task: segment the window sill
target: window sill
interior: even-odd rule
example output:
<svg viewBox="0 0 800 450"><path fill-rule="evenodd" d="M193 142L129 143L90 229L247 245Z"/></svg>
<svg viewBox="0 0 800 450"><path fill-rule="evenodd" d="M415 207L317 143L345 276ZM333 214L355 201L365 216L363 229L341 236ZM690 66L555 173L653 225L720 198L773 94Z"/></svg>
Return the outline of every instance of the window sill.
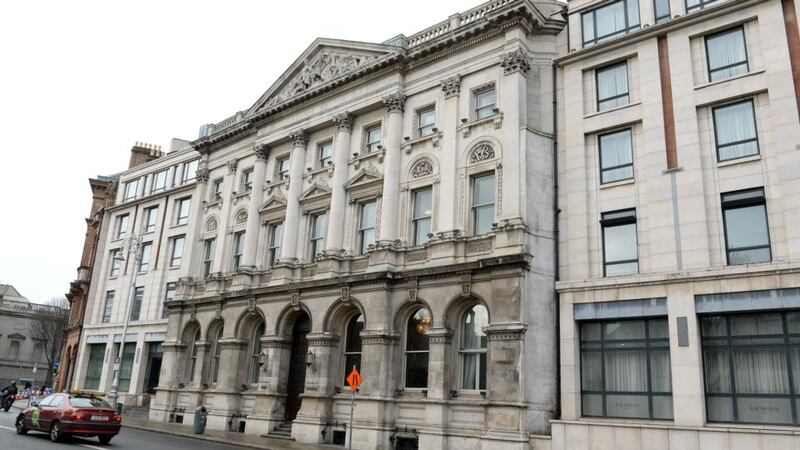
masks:
<svg viewBox="0 0 800 450"><path fill-rule="evenodd" d="M700 90L709 87L714 86L731 81L753 76L764 73L766 69L758 69L742 74L728 78L711 82L706 82L702 84L697 85L692 89L696 90Z"/></svg>
<svg viewBox="0 0 800 450"><path fill-rule="evenodd" d="M761 160L761 154L755 154L757 155L752 155L734 159L732 159L716 163L718 168L731 166Z"/></svg>
<svg viewBox="0 0 800 450"><path fill-rule="evenodd" d="M604 189L609 189L614 187L628 185L635 184L635 178L632 178L628 179L611 182L606 183L599 186L599 189L603 190Z"/></svg>
<svg viewBox="0 0 800 450"><path fill-rule="evenodd" d="M334 168L333 162L331 164L325 167L313 168L310 167L306 168L306 172L303 176L303 178L310 178L315 175L320 174L326 172L330 175L332 175Z"/></svg>
<svg viewBox="0 0 800 450"><path fill-rule="evenodd" d="M189 224L187 223L183 223L185 224L175 224L170 226L169 228L171 229L175 229L181 227L185 227Z"/></svg>
<svg viewBox="0 0 800 450"><path fill-rule="evenodd" d="M267 189L271 189L276 188L280 186L287 185L288 183L288 178L273 182L271 180L267 180L265 183Z"/></svg>
<svg viewBox="0 0 800 450"><path fill-rule="evenodd" d="M205 201L201 202L201 205L205 210L206 213L210 208L216 207L221 210L223 203L222 199L216 199L212 202Z"/></svg>
<svg viewBox="0 0 800 450"><path fill-rule="evenodd" d="M597 111L584 115L582 119L587 119L605 114L611 113L613 112L622 110L640 105L641 105L641 101L632 102L627 104L601 111Z"/></svg>
<svg viewBox="0 0 800 450"><path fill-rule="evenodd" d="M401 145L401 150L405 151L407 155L410 154L414 146L430 141L434 147L438 147L440 139L442 138L443 134L442 132L437 130L437 131L431 134L423 136L417 137L413 139L406 137L404 141Z"/></svg>
<svg viewBox="0 0 800 450"><path fill-rule="evenodd" d="M348 164L354 166L357 170L363 162L371 159L376 158L379 163L383 163L386 151L387 150L383 149L379 151L371 153L358 155L353 157L353 159L349 160Z"/></svg>
<svg viewBox="0 0 800 450"><path fill-rule="evenodd" d="M467 121L467 119L462 119L462 124L456 129L461 133L463 138L468 138L471 132L471 129L477 126L490 123L493 123L495 129L500 129L502 125L503 117L503 113L498 110L498 112L491 116L480 119L474 119L471 121Z"/></svg>
<svg viewBox="0 0 800 450"><path fill-rule="evenodd" d="M178 266L172 266L167 269L169 270L178 270L182 267L180 265Z"/></svg>

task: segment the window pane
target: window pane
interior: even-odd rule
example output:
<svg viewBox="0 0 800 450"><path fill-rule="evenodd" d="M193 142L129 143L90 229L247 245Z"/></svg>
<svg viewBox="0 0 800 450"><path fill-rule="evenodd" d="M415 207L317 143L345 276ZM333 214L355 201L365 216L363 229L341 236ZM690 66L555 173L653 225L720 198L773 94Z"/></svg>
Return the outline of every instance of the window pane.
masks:
<svg viewBox="0 0 800 450"><path fill-rule="evenodd" d="M361 352L362 346L362 342L360 333L363 329L364 325L363 316L360 314L352 318L348 324L346 341L345 352Z"/></svg>
<svg viewBox="0 0 800 450"><path fill-rule="evenodd" d="M426 335L427 330L431 323L431 318L430 313L425 310L421 309L408 319L406 350L409 351L428 350L429 346L428 339Z"/></svg>
<svg viewBox="0 0 800 450"><path fill-rule="evenodd" d="M478 384L479 361L479 356L482 354L476 353L467 353L462 355L462 389L479 389Z"/></svg>
<svg viewBox="0 0 800 450"><path fill-rule="evenodd" d="M495 217L494 212L494 205L488 205L475 208L475 234L482 234L491 232Z"/></svg>
<svg viewBox="0 0 800 450"><path fill-rule="evenodd" d="M626 351L622 352L605 352L605 385L607 391L622 392L640 392L647 391L647 370L646 353L643 351Z"/></svg>
<svg viewBox="0 0 800 450"><path fill-rule="evenodd" d="M626 320L624 321L606 322L604 328L606 340L620 340L643 339L645 338L645 322L641 320Z"/></svg>
<svg viewBox="0 0 800 450"><path fill-rule="evenodd" d="M427 216L431 214L432 194L432 189L423 189L415 191L414 202L414 217L420 217Z"/></svg>
<svg viewBox="0 0 800 450"><path fill-rule="evenodd" d="M610 277L623 275L634 274L638 273L638 262L632 262L628 263L624 263L606 264L606 276Z"/></svg>
<svg viewBox="0 0 800 450"><path fill-rule="evenodd" d="M716 81L747 72L747 59L743 28L728 31L707 37L706 42L710 75L711 81Z"/></svg>
<svg viewBox="0 0 800 450"><path fill-rule="evenodd" d="M625 3L621 1L595 10L597 27L596 35L598 40L626 29L625 18Z"/></svg>
<svg viewBox="0 0 800 450"><path fill-rule="evenodd" d="M629 129L618 132L599 136L601 167L603 169L601 182L605 183L630 178L633 176L632 163L633 165L631 131ZM627 167L617 168L618 166L627 166Z"/></svg>
<svg viewBox="0 0 800 450"><path fill-rule="evenodd" d="M488 325L488 312L484 306L480 305L476 305L464 314L462 321L462 349L486 349L486 336L482 328Z"/></svg>
<svg viewBox="0 0 800 450"><path fill-rule="evenodd" d="M670 19L670 9L669 0L655 0L654 4L655 6L655 15L657 22L663 19Z"/></svg>
<svg viewBox="0 0 800 450"><path fill-rule="evenodd" d="M653 419L663 419L668 420L673 418L673 409L672 396L652 396Z"/></svg>
<svg viewBox="0 0 800 450"><path fill-rule="evenodd" d="M376 202L373 201L362 204L361 219L361 228L370 228L374 227L375 222L376 218Z"/></svg>
<svg viewBox="0 0 800 450"><path fill-rule="evenodd" d="M423 353L406 353L406 366L405 383L406 387L415 388L427 388L428 366L428 352Z"/></svg>
<svg viewBox="0 0 800 450"><path fill-rule="evenodd" d="M715 132L720 161L746 156L758 153L757 139L752 101L739 103L722 107L714 108L713 113Z"/></svg>
<svg viewBox="0 0 800 450"><path fill-rule="evenodd" d="M627 64L623 63L615 66L597 70L597 88L598 110L601 111L618 106L627 104L629 102L628 91Z"/></svg>
<svg viewBox="0 0 800 450"><path fill-rule="evenodd" d="M654 392L671 392L671 370L669 352L668 350L661 350L659 351L651 351L650 356L651 390Z"/></svg>
<svg viewBox="0 0 800 450"><path fill-rule="evenodd" d="M581 381L582 389L586 391L603 391L602 372L602 354L599 352L581 352Z"/></svg>
<svg viewBox="0 0 800 450"><path fill-rule="evenodd" d="M583 41L586 42L591 41L595 38L594 27L594 12L582 14L583 30Z"/></svg>
<svg viewBox="0 0 800 450"><path fill-rule="evenodd" d="M603 416L603 399L602 395L596 394L584 394L582 397L582 416Z"/></svg>
<svg viewBox="0 0 800 450"><path fill-rule="evenodd" d="M707 397L706 402L707 408L708 420L714 422L736 422L733 413L733 403L731 398Z"/></svg>
<svg viewBox="0 0 800 450"><path fill-rule="evenodd" d="M473 185L473 205L480 205L494 202L495 196L494 175L489 175L487 176L482 176L474 178Z"/></svg>
<svg viewBox="0 0 800 450"><path fill-rule="evenodd" d="M606 262L633 260L637 259L636 224L632 223L623 225L609 226L604 227L604 233L605 255Z"/></svg>
<svg viewBox="0 0 800 450"><path fill-rule="evenodd" d="M596 341L601 339L601 329L602 325L597 322L590 322L586 323L582 323L580 331L580 341Z"/></svg>
<svg viewBox="0 0 800 450"><path fill-rule="evenodd" d="M722 316L706 316L701 318L701 324L703 337L716 336L723 336L727 335L726 321L726 317Z"/></svg>
<svg viewBox="0 0 800 450"><path fill-rule="evenodd" d="M638 418L649 418L649 403L648 396L644 395L607 395L606 400L607 414L609 417Z"/></svg>
<svg viewBox="0 0 800 450"><path fill-rule="evenodd" d="M792 424L792 417L791 404L789 398L740 398L737 399L739 422L778 424Z"/></svg>
<svg viewBox="0 0 800 450"><path fill-rule="evenodd" d="M324 237L325 233L327 215L323 213L316 216L315 217L313 228L313 237L318 238Z"/></svg>
<svg viewBox="0 0 800 450"><path fill-rule="evenodd" d="M414 232L414 245L423 245L429 241L428 233L429 235L431 231L431 221L430 217L425 219L419 219L414 222L415 229Z"/></svg>
<svg viewBox="0 0 800 450"><path fill-rule="evenodd" d="M756 205L751 206L725 210L725 215L726 233L728 241L728 249L734 249L744 247L760 246L769 244L768 232L766 222L766 213L764 205Z"/></svg>
<svg viewBox="0 0 800 450"><path fill-rule="evenodd" d="M761 394L789 394L788 374L785 354L782 348L776 349L752 348L733 349L736 389L738 393Z"/></svg>
<svg viewBox="0 0 800 450"><path fill-rule="evenodd" d="M648 321L649 331L648 329L649 338L654 339L662 338L666 339L669 337L668 332L668 324L666 319L654 319Z"/></svg>
<svg viewBox="0 0 800 450"><path fill-rule="evenodd" d="M493 105L496 103L496 92L493 88L485 91L478 93L476 97L476 104L477 108L480 108Z"/></svg>
<svg viewBox="0 0 800 450"><path fill-rule="evenodd" d="M768 314L748 315L734 315L729 317L731 329L731 335L736 336L769 335L783 334L782 318L780 313L766 313Z"/></svg>

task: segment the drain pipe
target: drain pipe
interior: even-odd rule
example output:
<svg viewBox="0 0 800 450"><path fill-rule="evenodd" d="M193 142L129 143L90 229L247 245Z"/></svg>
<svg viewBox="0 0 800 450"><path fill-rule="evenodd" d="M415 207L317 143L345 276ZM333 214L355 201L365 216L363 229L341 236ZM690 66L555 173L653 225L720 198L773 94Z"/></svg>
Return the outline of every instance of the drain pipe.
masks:
<svg viewBox="0 0 800 450"><path fill-rule="evenodd" d="M555 283L559 281L560 262L559 247L559 217L560 213L559 204L558 163L558 155L557 88L557 68L556 63L552 63L552 92L553 128L552 132L553 138L553 209L554 231L554 261L555 265L554 278L554 290L555 288ZM556 351L556 404L555 419L560 419L561 407L561 386L560 381L561 358L560 335L560 299L557 291L555 295L556 304L555 313Z"/></svg>

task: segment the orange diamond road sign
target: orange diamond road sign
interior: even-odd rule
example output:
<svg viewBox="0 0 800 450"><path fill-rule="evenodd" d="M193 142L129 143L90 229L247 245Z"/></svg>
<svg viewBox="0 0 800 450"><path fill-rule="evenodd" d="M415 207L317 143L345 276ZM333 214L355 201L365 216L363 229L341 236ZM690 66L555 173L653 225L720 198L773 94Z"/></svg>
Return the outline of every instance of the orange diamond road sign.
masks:
<svg viewBox="0 0 800 450"><path fill-rule="evenodd" d="M352 390L357 391L364 380L355 367L354 368L351 373L347 376L346 380L348 384Z"/></svg>

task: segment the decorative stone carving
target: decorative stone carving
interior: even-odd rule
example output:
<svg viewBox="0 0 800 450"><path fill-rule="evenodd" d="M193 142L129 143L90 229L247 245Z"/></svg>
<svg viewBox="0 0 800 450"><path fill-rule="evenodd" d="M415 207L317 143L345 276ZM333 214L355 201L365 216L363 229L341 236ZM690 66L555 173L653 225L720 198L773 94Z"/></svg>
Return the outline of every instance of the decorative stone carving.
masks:
<svg viewBox="0 0 800 450"><path fill-rule="evenodd" d="M216 219L212 218L208 220L206 227L206 231L216 231L218 227L218 223Z"/></svg>
<svg viewBox="0 0 800 450"><path fill-rule="evenodd" d="M298 310L300 309L299 302L300 293L298 291L294 291L290 293L290 301L291 305L294 310Z"/></svg>
<svg viewBox="0 0 800 450"><path fill-rule="evenodd" d="M257 159L263 161L267 161L269 154L269 147L265 144L260 144L255 146L254 152Z"/></svg>
<svg viewBox="0 0 800 450"><path fill-rule="evenodd" d="M198 168L196 172L196 178L197 182L205 182L209 181L210 173L209 169L205 168Z"/></svg>
<svg viewBox="0 0 800 450"><path fill-rule="evenodd" d="M487 252L492 250L492 243L491 239L485 239L483 240L469 242L466 247L466 250L468 254Z"/></svg>
<svg viewBox="0 0 800 450"><path fill-rule="evenodd" d="M470 154L469 159L469 163L472 164L491 159L495 158L495 153L494 149L492 145L484 142L485 143L481 143L474 148Z"/></svg>
<svg viewBox="0 0 800 450"><path fill-rule="evenodd" d="M288 81L283 89L267 101L266 106L272 106L278 104L338 77L353 71L371 62L376 57L367 55L358 55L328 51L323 51L313 58L306 62L304 66L293 78Z"/></svg>
<svg viewBox="0 0 800 450"><path fill-rule="evenodd" d="M301 147L305 148L308 142L308 133L304 129L300 129L289 135L289 138L292 140L295 147Z"/></svg>
<svg viewBox="0 0 800 450"><path fill-rule="evenodd" d="M396 92L388 95L383 98L383 102L388 112L403 112L404 108L406 97L400 90Z"/></svg>
<svg viewBox="0 0 800 450"><path fill-rule="evenodd" d="M517 49L505 55L501 65L504 71L504 74L510 74L519 71L521 71L523 75L529 71L531 67L527 56L523 50Z"/></svg>
<svg viewBox="0 0 800 450"><path fill-rule="evenodd" d="M433 174L433 167L431 162L426 159L422 159L413 166L411 170L411 174L412 178L418 178L426 176Z"/></svg>
<svg viewBox="0 0 800 450"><path fill-rule="evenodd" d="M352 132L353 122L353 115L347 112L337 114L333 116L333 121L336 125L337 130L340 131L349 133Z"/></svg>
<svg viewBox="0 0 800 450"><path fill-rule="evenodd" d="M247 212L244 210L238 212L235 218L235 223L239 224L242 223L246 223L247 219Z"/></svg>
<svg viewBox="0 0 800 450"><path fill-rule="evenodd" d="M255 311L255 306L256 308L255 302L255 298L252 297L248 299L248 308L247 306L248 311L253 312Z"/></svg>
<svg viewBox="0 0 800 450"><path fill-rule="evenodd" d="M232 174L236 172L238 165L238 159L234 159L236 158L230 160L226 163L228 170L229 173Z"/></svg>
<svg viewBox="0 0 800 450"><path fill-rule="evenodd" d="M408 281L408 291L409 301L415 302L417 299L418 280L415 278L413 278Z"/></svg>
<svg viewBox="0 0 800 450"><path fill-rule="evenodd" d="M460 91L461 83L461 74L457 74L440 81L442 90L445 98L459 95Z"/></svg>
<svg viewBox="0 0 800 450"><path fill-rule="evenodd" d="M341 298L342 302L347 303L351 302L350 301L350 288L348 285L344 285L340 287L341 293Z"/></svg>

